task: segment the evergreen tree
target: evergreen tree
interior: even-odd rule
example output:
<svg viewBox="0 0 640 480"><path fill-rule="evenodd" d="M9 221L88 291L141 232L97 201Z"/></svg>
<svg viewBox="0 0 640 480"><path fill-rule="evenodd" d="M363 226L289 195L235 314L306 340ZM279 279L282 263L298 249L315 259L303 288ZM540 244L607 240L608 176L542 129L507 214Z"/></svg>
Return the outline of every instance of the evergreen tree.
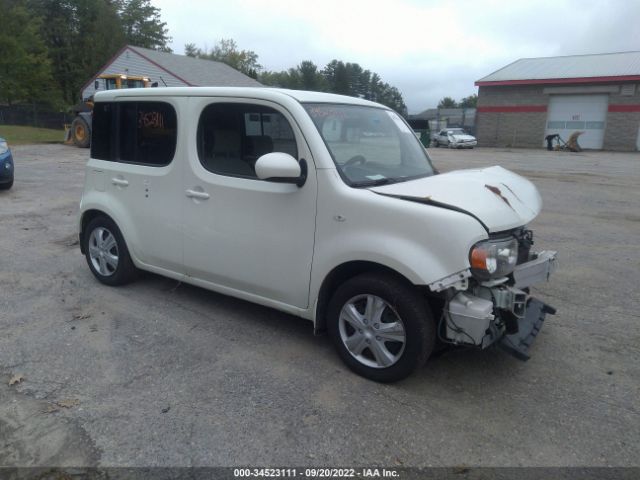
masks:
<svg viewBox="0 0 640 480"><path fill-rule="evenodd" d="M0 28L0 102L10 104L18 102L25 102L46 101L51 104L56 98L56 85L53 80L50 63L46 46L40 35L41 24L39 20L31 18L25 1L19 0L0 0L0 11L2 11L2 28Z"/></svg>
<svg viewBox="0 0 640 480"><path fill-rule="evenodd" d="M438 108L457 108L458 106L457 102L452 98L447 96L440 100L438 104Z"/></svg>
<svg viewBox="0 0 640 480"><path fill-rule="evenodd" d="M166 22L161 22L160 9L153 6L149 0L117 0L115 4L117 8L125 38L127 43L135 46L168 52L172 52L171 48L167 45L171 42Z"/></svg>

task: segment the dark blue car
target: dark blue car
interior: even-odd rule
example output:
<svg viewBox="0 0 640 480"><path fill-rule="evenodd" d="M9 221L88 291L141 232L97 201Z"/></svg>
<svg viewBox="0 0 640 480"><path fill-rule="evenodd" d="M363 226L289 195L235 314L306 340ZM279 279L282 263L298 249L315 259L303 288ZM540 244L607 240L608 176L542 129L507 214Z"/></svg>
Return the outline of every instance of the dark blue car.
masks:
<svg viewBox="0 0 640 480"><path fill-rule="evenodd" d="M0 189L8 189L12 187L14 179L14 165L12 155L6 140L0 137Z"/></svg>

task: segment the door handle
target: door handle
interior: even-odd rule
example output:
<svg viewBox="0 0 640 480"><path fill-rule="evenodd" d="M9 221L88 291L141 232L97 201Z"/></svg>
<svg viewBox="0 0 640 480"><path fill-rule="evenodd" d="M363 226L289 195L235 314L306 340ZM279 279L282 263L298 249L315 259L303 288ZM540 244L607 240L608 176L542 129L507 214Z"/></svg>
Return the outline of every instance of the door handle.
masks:
<svg viewBox="0 0 640 480"><path fill-rule="evenodd" d="M210 198L209 194L203 191L200 191L191 189L187 189L185 192L186 196L190 198L193 198L205 200Z"/></svg>
<svg viewBox="0 0 640 480"><path fill-rule="evenodd" d="M115 177L113 178L112 179L112 184L115 185L125 187L129 185L129 182L126 180L121 178Z"/></svg>

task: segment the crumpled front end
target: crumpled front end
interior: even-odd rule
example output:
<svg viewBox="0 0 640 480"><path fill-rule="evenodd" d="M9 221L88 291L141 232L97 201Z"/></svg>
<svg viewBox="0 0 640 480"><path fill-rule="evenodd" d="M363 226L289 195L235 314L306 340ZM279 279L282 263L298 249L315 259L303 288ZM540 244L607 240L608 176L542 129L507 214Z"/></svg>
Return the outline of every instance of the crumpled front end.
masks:
<svg viewBox="0 0 640 480"><path fill-rule="evenodd" d="M538 334L547 314L555 314L555 309L530 295L530 287L547 281L556 268L557 253L553 251L531 252L533 241L531 231L519 229L508 234L518 241L517 262L510 274L497 278L485 278L473 273L473 268L467 272L462 272L445 283L440 282L431 286L432 290L439 291L445 296L445 302L438 328L439 339L445 343L485 348L497 344L521 360L527 360L529 348Z"/></svg>

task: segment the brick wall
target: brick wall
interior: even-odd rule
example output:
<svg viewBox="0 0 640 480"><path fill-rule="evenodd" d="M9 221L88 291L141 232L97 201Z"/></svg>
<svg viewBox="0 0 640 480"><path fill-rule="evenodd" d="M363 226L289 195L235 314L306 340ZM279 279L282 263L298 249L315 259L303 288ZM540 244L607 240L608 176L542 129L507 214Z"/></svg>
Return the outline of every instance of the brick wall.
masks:
<svg viewBox="0 0 640 480"><path fill-rule="evenodd" d="M606 150L633 151L637 150L637 145L640 126L640 83L635 88L635 94L630 96L622 95L618 92L609 96L609 110L607 117L603 148ZM634 111L616 111L626 107Z"/></svg>
<svg viewBox="0 0 640 480"><path fill-rule="evenodd" d="M477 117L476 130L479 146L485 146L535 148L542 147L547 115L546 112L483 112Z"/></svg>
<svg viewBox="0 0 640 480"><path fill-rule="evenodd" d="M476 134L479 146L520 147L537 148L542 147L547 115L546 110L549 95L543 94L543 86L481 86L479 89L476 119ZM497 107L512 107L517 111L505 112L483 111L483 107L489 109ZM543 111L527 111L528 107L535 107L531 109Z"/></svg>
<svg viewBox="0 0 640 480"><path fill-rule="evenodd" d="M635 112L608 112L603 147L604 150L624 151L633 151L637 150L637 144L640 126L640 111Z"/></svg>
<svg viewBox="0 0 640 480"><path fill-rule="evenodd" d="M481 146L542 148L544 144L544 137L547 115L546 109L550 95L545 93L545 89L554 85L518 85L514 86L479 86L476 126L476 135ZM578 89L590 88L609 88L609 111L607 115L603 148L607 150L632 151L636 150L640 125L640 84L637 84L633 95L621 95L621 83L609 84L585 84L575 85L576 91L566 93L586 94ZM561 89L572 88L571 86L564 84ZM561 90L553 94L563 94Z"/></svg>

